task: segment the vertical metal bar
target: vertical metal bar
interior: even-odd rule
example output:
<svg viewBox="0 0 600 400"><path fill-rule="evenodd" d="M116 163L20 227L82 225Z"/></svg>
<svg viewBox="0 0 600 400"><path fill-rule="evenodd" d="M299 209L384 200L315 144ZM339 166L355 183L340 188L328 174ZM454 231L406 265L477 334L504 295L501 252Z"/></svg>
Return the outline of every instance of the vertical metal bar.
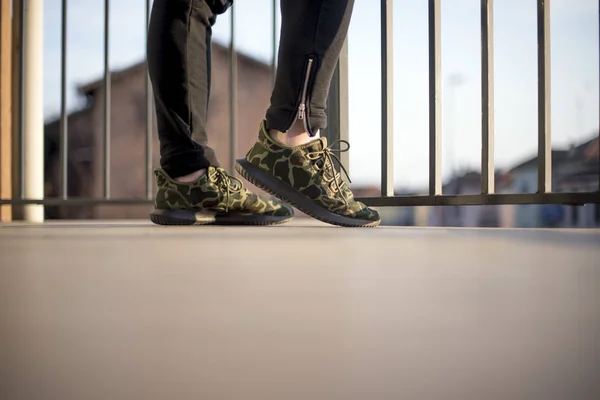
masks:
<svg viewBox="0 0 600 400"><path fill-rule="evenodd" d="M12 106L12 75L13 61L12 57L13 51L12 39L13 21L11 13L11 0L0 0L0 199L4 199L11 200L13 196L12 191L13 178L12 155L13 137L12 130L13 123ZM12 207L9 205L0 205L0 222L10 222L12 219Z"/></svg>
<svg viewBox="0 0 600 400"><path fill-rule="evenodd" d="M60 154L61 176L61 197L65 200L68 196L68 132L67 109L66 99L67 97L67 68L66 64L67 60L67 0L62 0L62 15L61 20L62 24L61 33L61 103L60 126Z"/></svg>
<svg viewBox="0 0 600 400"><path fill-rule="evenodd" d="M278 4L278 0L272 0L272 13L273 11L272 18L272 60L271 67L273 82L275 81L276 77L277 55L278 54L277 37L278 32L277 25Z"/></svg>
<svg viewBox="0 0 600 400"><path fill-rule="evenodd" d="M537 28L538 50L538 193L546 193L552 191L552 164L551 141L551 100L550 93L551 89L550 68L550 0L537 0Z"/></svg>
<svg viewBox="0 0 600 400"><path fill-rule="evenodd" d="M327 101L328 119L328 124L326 129L321 132L322 135L327 136L332 143L339 140L348 140L349 129L348 110L349 103L348 88L348 43L346 39L341 50L340 56L333 75ZM341 164L345 166L349 171L349 152L344 152L340 154ZM343 173L342 178L347 181L347 177Z"/></svg>
<svg viewBox="0 0 600 400"><path fill-rule="evenodd" d="M488 194L494 193L495 189L494 143L494 52L493 29L493 0L481 0L481 43L482 49L481 53L482 61L481 75L482 83L482 139L481 162L482 173L481 174L481 193Z"/></svg>
<svg viewBox="0 0 600 400"><path fill-rule="evenodd" d="M340 140L340 132L339 121L340 117L339 100L340 95L339 90L340 78L339 80L340 68L339 62L338 60L331 82L326 105L328 120L327 127L323 130L321 130L321 135L328 137L330 142L333 143Z"/></svg>
<svg viewBox="0 0 600 400"><path fill-rule="evenodd" d="M25 53L26 33L25 2L28 0L21 0L19 4L20 8L19 15L20 13L19 35L20 39L19 66L18 89L19 96L18 115L18 136L19 158L19 199L25 199L25 167L26 163L25 154L25 97L25 86L24 82L26 57Z"/></svg>
<svg viewBox="0 0 600 400"><path fill-rule="evenodd" d="M429 0L428 13L429 51L429 134L430 138L429 143L429 195L442 195L441 167L442 158L441 145L441 131L442 118L441 107L442 95L441 72L441 21L440 0Z"/></svg>
<svg viewBox="0 0 600 400"><path fill-rule="evenodd" d="M598 12L599 30L598 37L600 41L600 0L598 0ZM598 174L599 178L598 183L598 191L600 195L600 159L599 158L598 169ZM598 148L598 152L600 158L600 156L600 119L599 122L599 129ZM596 204L596 209L600 208L600 204ZM600 67L599 69L599 82L600 80ZM600 103L600 98L599 101Z"/></svg>
<svg viewBox="0 0 600 400"><path fill-rule="evenodd" d="M231 24L230 31L229 64L230 69L229 74L230 110L230 147L229 151L230 161L230 170L232 174L235 169L237 143L236 142L237 104L237 77L238 73L237 66L237 58L235 36L235 3L230 9Z"/></svg>
<svg viewBox="0 0 600 400"><path fill-rule="evenodd" d="M110 15L109 17L110 6L110 0L105 0L104 36L104 161L104 198L109 199L111 195L110 191L111 183L111 170L111 100L111 77L109 63L109 39L110 41L109 29Z"/></svg>
<svg viewBox="0 0 600 400"><path fill-rule="evenodd" d="M394 170L393 121L393 62L393 0L381 0L381 55L382 59L381 68L381 101L382 112L381 119L382 129L381 192L382 196L394 196L394 179L393 174Z"/></svg>
<svg viewBox="0 0 600 400"><path fill-rule="evenodd" d="M338 101L339 123L339 139L349 141L349 60L348 39L346 38L340 54L338 65ZM344 152L340 154L341 163L350 171L350 163L349 152ZM346 179L347 179L345 175L341 175Z"/></svg>
<svg viewBox="0 0 600 400"><path fill-rule="evenodd" d="M22 13L22 0L12 0L12 16L13 20L12 33L12 85L11 102L13 106L11 115L12 125L11 139L12 175L12 198L17 199L22 199L20 193L21 181L19 177L22 175L19 156L20 152L21 112L21 99L22 92L20 84L22 75L21 70L22 37L22 24L23 20ZM11 216L15 219L22 218L22 207L13 207Z"/></svg>
<svg viewBox="0 0 600 400"><path fill-rule="evenodd" d="M12 176L12 183L11 187L13 199L23 198L20 195L20 188L21 182L19 177L21 176L20 163L20 139L20 106L21 102L20 99L22 91L20 87L21 71L20 65L22 48L22 8L21 6L22 0L12 0L12 63L11 80L12 78L11 102L13 106L11 116L12 125L11 134L11 154L12 160L11 165L13 173ZM23 209L20 207L16 207L12 209L12 218L20 218L19 212Z"/></svg>
<svg viewBox="0 0 600 400"><path fill-rule="evenodd" d="M153 119L154 112L151 81L148 72L148 68L146 68L146 147L145 156L146 194L146 199L153 199L153 191L152 187L153 175ZM148 40L148 29L150 20L151 6L150 0L146 0L146 43Z"/></svg>

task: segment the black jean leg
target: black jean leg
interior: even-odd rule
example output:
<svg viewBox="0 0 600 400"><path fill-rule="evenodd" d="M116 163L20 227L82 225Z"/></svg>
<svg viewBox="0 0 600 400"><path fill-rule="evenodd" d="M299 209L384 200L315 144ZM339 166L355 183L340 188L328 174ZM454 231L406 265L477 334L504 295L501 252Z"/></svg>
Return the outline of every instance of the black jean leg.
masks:
<svg viewBox="0 0 600 400"><path fill-rule="evenodd" d="M148 71L152 84L156 107L157 127L160 144L161 165L170 176L179 177L218 163L213 150L207 146L208 141L206 127L211 78L211 48L212 26L215 22L216 18L204 0L155 0L152 7L147 48Z"/></svg>
<svg viewBox="0 0 600 400"><path fill-rule="evenodd" d="M286 132L292 126L298 117L303 117L308 131L313 134L320 129L325 129L327 125L326 104L331 82L343 44L346 38L355 0L281 0L282 23L277 75L269 109L266 116L267 128ZM306 118L298 111L305 107Z"/></svg>

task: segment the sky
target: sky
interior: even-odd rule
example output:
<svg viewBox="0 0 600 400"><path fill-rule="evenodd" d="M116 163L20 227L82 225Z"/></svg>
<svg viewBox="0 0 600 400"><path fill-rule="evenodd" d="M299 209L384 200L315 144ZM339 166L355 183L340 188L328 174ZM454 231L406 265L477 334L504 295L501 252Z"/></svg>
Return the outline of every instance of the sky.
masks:
<svg viewBox="0 0 600 400"><path fill-rule="evenodd" d="M537 153L537 65L536 0L502 0L494 2L495 78L495 158L497 168L507 168ZM563 147L589 139L599 128L599 51L598 0L551 0L551 72L552 146ZM481 140L480 0L442 0L442 4L443 146L442 165L445 178L455 169L479 169ZM425 189L428 177L428 61L427 0L394 0L394 169L396 186L416 190ZM378 186L380 181L381 110L380 37L380 2L372 0L356 0L348 38L350 65L350 175L354 184ZM77 107L79 101L75 90L78 85L101 77L103 72L103 48L104 0L76 0L68 3L67 59L68 107ZM146 0L112 0L110 6L110 68L123 68L144 59ZM241 51L270 64L272 57L272 0L236 0L236 44ZM61 0L46 0L44 27L44 108L46 117L56 116L60 110L60 44ZM230 16L228 12L219 18L214 29L214 41L226 45L230 39ZM450 84L452 76L460 76L462 82L459 86Z"/></svg>

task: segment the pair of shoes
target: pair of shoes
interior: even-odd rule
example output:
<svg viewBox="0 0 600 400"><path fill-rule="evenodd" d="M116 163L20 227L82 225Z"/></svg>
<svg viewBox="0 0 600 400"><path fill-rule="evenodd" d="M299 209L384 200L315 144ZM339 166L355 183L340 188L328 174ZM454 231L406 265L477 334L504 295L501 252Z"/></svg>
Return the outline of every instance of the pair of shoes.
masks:
<svg viewBox="0 0 600 400"><path fill-rule="evenodd" d="M153 223L164 225L202 225L211 224L234 225L272 225L287 222L293 218L294 212L286 203L317 219L330 224L348 227L374 227L380 224L380 216L376 211L355 200L351 190L336 169L336 161L345 174L346 172L335 153L349 150L334 148L335 143L328 147L326 138L319 138L301 146L287 147L276 142L270 136L263 120L260 128L258 140L243 159L236 160L236 170L245 179L279 199L266 199L248 191L240 180L227 174L222 168L209 167L206 174L193 183L183 183L173 180L160 168L155 171L158 187L154 210L150 216ZM340 144L349 144L340 140Z"/></svg>

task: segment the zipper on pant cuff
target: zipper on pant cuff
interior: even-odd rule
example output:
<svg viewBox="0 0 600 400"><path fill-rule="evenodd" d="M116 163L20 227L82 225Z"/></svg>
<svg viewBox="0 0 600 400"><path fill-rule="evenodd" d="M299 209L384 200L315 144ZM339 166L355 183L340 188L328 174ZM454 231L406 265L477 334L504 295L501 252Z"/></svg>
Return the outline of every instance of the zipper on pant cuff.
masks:
<svg viewBox="0 0 600 400"><path fill-rule="evenodd" d="M308 105L309 101L308 96L308 88L311 77L314 62L314 58L309 58L304 76L304 80L301 95L300 102L297 114L297 119L303 121L303 125L305 129L309 136L314 137L315 135L311 130L309 120L309 110Z"/></svg>

